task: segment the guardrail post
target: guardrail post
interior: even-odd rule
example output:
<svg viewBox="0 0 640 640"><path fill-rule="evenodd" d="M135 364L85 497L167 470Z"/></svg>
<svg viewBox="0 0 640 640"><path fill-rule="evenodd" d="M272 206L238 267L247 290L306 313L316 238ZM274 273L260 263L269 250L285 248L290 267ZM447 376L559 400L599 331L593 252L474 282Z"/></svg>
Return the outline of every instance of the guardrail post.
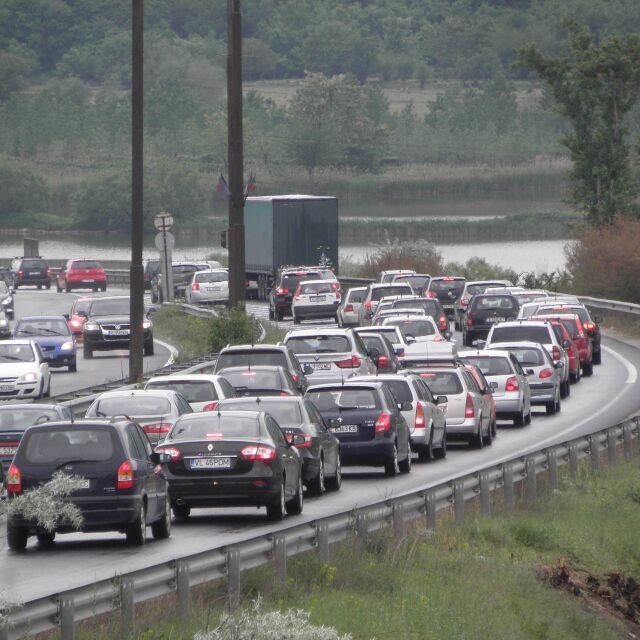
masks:
<svg viewBox="0 0 640 640"><path fill-rule="evenodd" d="M0 640L9 640L9 622L5 622L0 624Z"/></svg>
<svg viewBox="0 0 640 640"><path fill-rule="evenodd" d="M403 504L399 503L394 503L392 509L394 533L396 539L403 539L405 535L405 529L404 508Z"/></svg>
<svg viewBox="0 0 640 640"><path fill-rule="evenodd" d="M74 640L75 636L74 605L73 597L65 596L61 596L59 604L59 611L61 634L61 640Z"/></svg>
<svg viewBox="0 0 640 640"><path fill-rule="evenodd" d="M465 498L464 491L464 482L454 482L454 506L455 522L458 524L462 524L464 521L464 512L465 508L464 499Z"/></svg>
<svg viewBox="0 0 640 640"><path fill-rule="evenodd" d="M547 461L549 474L548 475L549 487L551 491L557 490L558 486L558 457L557 459L558 451L556 448L553 447L547 450Z"/></svg>
<svg viewBox="0 0 640 640"><path fill-rule="evenodd" d="M286 585L287 575L287 549L285 536L281 535L274 536L274 547L273 549L276 566L276 570L278 583L282 586Z"/></svg>
<svg viewBox="0 0 640 640"><path fill-rule="evenodd" d="M480 491L480 500L481 514L485 516L491 516L491 506L490 483L490 476L486 473L479 473Z"/></svg>
<svg viewBox="0 0 640 640"><path fill-rule="evenodd" d="M425 506L427 525L427 529L433 532L437 531L436 530L437 524L437 505L435 492L431 491L427 491L425 494Z"/></svg>
<svg viewBox="0 0 640 640"><path fill-rule="evenodd" d="M368 532L368 523L366 515L362 512L359 512L356 517L355 529L356 533L356 539L357 545L361 550L365 548Z"/></svg>
<svg viewBox="0 0 640 640"><path fill-rule="evenodd" d="M623 426L623 434L624 452L624 456L625 460L629 460L632 455L632 448L633 428L632 424L626 422Z"/></svg>
<svg viewBox="0 0 640 640"><path fill-rule="evenodd" d="M176 564L176 580L178 604L178 613L179 619L184 621L189 618L190 600L190 576L189 565L187 561L178 561Z"/></svg>
<svg viewBox="0 0 640 640"><path fill-rule="evenodd" d="M597 435L593 435L588 437L590 453L591 469L592 473L598 472L599 468L599 460L600 448L599 441Z"/></svg>
<svg viewBox="0 0 640 640"><path fill-rule="evenodd" d="M610 468L616 466L617 460L617 454L616 450L617 446L617 437L615 432L615 428L610 428L607 432L607 450L608 464Z"/></svg>
<svg viewBox="0 0 640 640"><path fill-rule="evenodd" d="M135 594L134 580L127 578L121 580L120 589L121 617L121 623L124 637L130 637L134 634Z"/></svg>
<svg viewBox="0 0 640 640"><path fill-rule="evenodd" d="M503 486L505 510L509 511L513 510L515 504L514 487L514 476L512 467L509 463L503 466Z"/></svg>
<svg viewBox="0 0 640 640"><path fill-rule="evenodd" d="M568 444L569 454L569 459L570 475L572 480L574 481L577 479L578 471L578 449L576 444L572 443Z"/></svg>
<svg viewBox="0 0 640 640"><path fill-rule="evenodd" d="M537 497L537 479L535 457L527 457L525 461L526 481L526 498L528 503L534 503Z"/></svg>
<svg viewBox="0 0 640 640"><path fill-rule="evenodd" d="M236 549L229 549L227 552L227 566L228 588L228 601L230 609L234 610L239 607L240 603L240 552Z"/></svg>
<svg viewBox="0 0 640 640"><path fill-rule="evenodd" d="M317 546L320 559L324 564L328 564L330 560L329 539L329 528L327 523L318 523L316 526Z"/></svg>

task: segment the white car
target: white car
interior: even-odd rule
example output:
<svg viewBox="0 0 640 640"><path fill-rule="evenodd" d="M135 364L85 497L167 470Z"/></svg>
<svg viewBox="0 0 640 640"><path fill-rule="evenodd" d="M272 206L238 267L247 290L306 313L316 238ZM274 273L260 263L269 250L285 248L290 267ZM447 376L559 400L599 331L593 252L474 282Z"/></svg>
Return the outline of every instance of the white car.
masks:
<svg viewBox="0 0 640 640"><path fill-rule="evenodd" d="M180 394L190 405L194 412L211 411L216 409L219 402L224 399L237 397L237 393L228 381L221 376L212 374L181 373L164 376L157 376L150 379L145 385L144 390L172 390Z"/></svg>
<svg viewBox="0 0 640 640"><path fill-rule="evenodd" d="M341 298L338 285L334 281L324 280L307 280L299 283L292 300L292 312L294 324L299 324L302 320L331 318L337 321L337 313Z"/></svg>
<svg viewBox="0 0 640 640"><path fill-rule="evenodd" d="M204 271L196 271L193 275L191 282L186 288L185 293L186 302L189 304L227 304L229 300L229 275L227 269L213 269Z"/></svg>
<svg viewBox="0 0 640 640"><path fill-rule="evenodd" d="M15 399L48 397L50 393L50 374L49 367L38 344L31 340L16 340L0 341L0 399Z"/></svg>
<svg viewBox="0 0 640 640"><path fill-rule="evenodd" d="M380 273L378 283L391 283L396 275L412 275L416 273L415 270L403 269L396 269L392 270L381 271Z"/></svg>
<svg viewBox="0 0 640 640"><path fill-rule="evenodd" d="M357 326L359 322L359 311L362 306L367 291L367 287L355 287L348 290L339 307L337 312L338 320L338 325L342 327Z"/></svg>

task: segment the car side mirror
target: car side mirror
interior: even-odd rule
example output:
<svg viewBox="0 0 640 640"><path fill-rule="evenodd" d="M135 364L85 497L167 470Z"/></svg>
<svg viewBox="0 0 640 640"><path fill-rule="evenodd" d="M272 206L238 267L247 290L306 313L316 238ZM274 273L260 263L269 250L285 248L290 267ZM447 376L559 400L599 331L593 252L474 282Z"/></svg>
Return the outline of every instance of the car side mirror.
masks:
<svg viewBox="0 0 640 640"><path fill-rule="evenodd" d="M77 315L81 317L88 318L88 314L87 313L83 311L79 311L78 313L77 311Z"/></svg>
<svg viewBox="0 0 640 640"><path fill-rule="evenodd" d="M557 369L563 369L564 367L564 362L560 361L556 363L555 362L554 367Z"/></svg>
<svg viewBox="0 0 640 640"><path fill-rule="evenodd" d="M448 331L445 331L443 334L443 335L446 340L450 340L452 336L452 332Z"/></svg>
<svg viewBox="0 0 640 640"><path fill-rule="evenodd" d="M414 336L409 334L408 333L405 337L407 344L412 344L416 342L416 340Z"/></svg>
<svg viewBox="0 0 640 640"><path fill-rule="evenodd" d="M412 403L409 401L405 401L401 403L400 402L398 406L400 410L401 411L410 411L414 408L413 407Z"/></svg>
<svg viewBox="0 0 640 640"><path fill-rule="evenodd" d="M564 340L562 343L562 347L565 349L571 348L572 344L571 340Z"/></svg>
<svg viewBox="0 0 640 640"><path fill-rule="evenodd" d="M290 446L299 446L304 444L305 443L305 439L304 435L299 434L295 434L291 439L290 443Z"/></svg>
<svg viewBox="0 0 640 640"><path fill-rule="evenodd" d="M63 314L63 317L66 318L64 319L68 321L69 319L69 314Z"/></svg>
<svg viewBox="0 0 640 640"><path fill-rule="evenodd" d="M440 405L447 404L448 402L448 397L445 395L438 395L435 399L435 403L436 405Z"/></svg>
<svg viewBox="0 0 640 640"><path fill-rule="evenodd" d="M328 420L328 424L329 428L336 428L340 426L342 422L338 419L336 418L332 418Z"/></svg>
<svg viewBox="0 0 640 640"><path fill-rule="evenodd" d="M312 366L308 364L304 364L302 368L303 371L305 375L313 374L314 370Z"/></svg>
<svg viewBox="0 0 640 640"><path fill-rule="evenodd" d="M472 346L476 347L478 349L484 349L484 348L486 345L486 341L482 340L476 340L472 342Z"/></svg>

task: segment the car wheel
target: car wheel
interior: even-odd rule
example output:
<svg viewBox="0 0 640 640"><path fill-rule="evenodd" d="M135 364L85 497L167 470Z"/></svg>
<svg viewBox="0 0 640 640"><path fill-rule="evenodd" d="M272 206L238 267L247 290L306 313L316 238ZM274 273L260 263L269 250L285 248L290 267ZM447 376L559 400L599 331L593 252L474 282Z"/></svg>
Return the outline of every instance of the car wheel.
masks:
<svg viewBox="0 0 640 640"><path fill-rule="evenodd" d="M275 313L275 319L278 321L283 321L284 317L284 316L283 312L277 311Z"/></svg>
<svg viewBox="0 0 640 640"><path fill-rule="evenodd" d="M560 412L561 410L561 403L560 398L557 398L556 405L555 404L556 413Z"/></svg>
<svg viewBox="0 0 640 640"><path fill-rule="evenodd" d="M408 439L407 444L407 455L406 459L400 462L398 466L401 472L405 474L410 472L412 467L412 454L411 449L410 442Z"/></svg>
<svg viewBox="0 0 640 640"><path fill-rule="evenodd" d="M267 505L267 516L270 521L279 521L283 520L286 512L285 501L285 488L284 490L285 479L283 475L280 487L280 491L278 497L274 501Z"/></svg>
<svg viewBox="0 0 640 640"><path fill-rule="evenodd" d="M431 435L429 443L426 447L421 447L418 451L418 457L419 461L423 462L430 461L434 459L433 436L433 428L431 428Z"/></svg>
<svg viewBox="0 0 640 640"><path fill-rule="evenodd" d="M291 500L286 503L286 510L287 514L292 515L296 515L302 513L303 509L304 500L303 493L303 485L302 480L301 473L299 473L298 480L298 484L296 492L294 496Z"/></svg>
<svg viewBox="0 0 640 640"><path fill-rule="evenodd" d="M447 440L446 427L443 434L441 446L435 451L435 455L438 459L442 459L446 458L447 454Z"/></svg>
<svg viewBox="0 0 640 640"><path fill-rule="evenodd" d="M334 491L340 490L341 486L342 474L340 453L338 452L337 456L336 467L336 473L332 478L328 478L326 482L328 488Z"/></svg>
<svg viewBox="0 0 640 640"><path fill-rule="evenodd" d="M28 529L24 527L20 527L8 522L7 525L7 543L10 550L20 551L26 548L28 537Z"/></svg>
<svg viewBox="0 0 640 640"><path fill-rule="evenodd" d="M60 285L58 281L56 281L56 289L58 293L61 293L62 291L62 287L61 289Z"/></svg>
<svg viewBox="0 0 640 640"><path fill-rule="evenodd" d="M484 439L485 445L489 446L492 444L494 435L493 425L491 421L490 421L488 430L487 434Z"/></svg>
<svg viewBox="0 0 640 640"><path fill-rule="evenodd" d="M51 388L50 385L50 381L46 389L47 390L43 390L42 397L46 398L50 397Z"/></svg>
<svg viewBox="0 0 640 640"><path fill-rule="evenodd" d="M154 354L154 345L153 340L148 341L150 342L145 342L144 345L144 355L149 356L153 356Z"/></svg>
<svg viewBox="0 0 640 640"><path fill-rule="evenodd" d="M314 477L310 484L309 488L312 495L320 497L325 493L326 489L325 482L324 463L324 459L322 456L320 457L318 474Z"/></svg>
<svg viewBox="0 0 640 640"><path fill-rule="evenodd" d="M525 417L525 423L526 425L530 425L532 420L531 406L528 413Z"/></svg>
<svg viewBox="0 0 640 640"><path fill-rule="evenodd" d="M165 510L160 520L159 520L151 524L152 534L155 539L165 539L170 537L171 529L171 505L168 495L165 500Z"/></svg>
<svg viewBox="0 0 640 640"><path fill-rule="evenodd" d="M77 364L75 361L73 364L69 365L68 370L70 372L76 372L77 370Z"/></svg>
<svg viewBox="0 0 640 640"><path fill-rule="evenodd" d="M388 477L393 477L397 475L400 471L398 463L398 453L397 444L398 443L394 442L392 454L388 461L384 464L385 470L385 475Z"/></svg>
<svg viewBox="0 0 640 640"><path fill-rule="evenodd" d="M93 351L91 347L86 344L83 347L83 357L86 359L92 359L93 357Z"/></svg>
<svg viewBox="0 0 640 640"><path fill-rule="evenodd" d="M294 313L293 318L293 323L296 324L300 324L301 321Z"/></svg>
<svg viewBox="0 0 640 640"><path fill-rule="evenodd" d="M561 398L565 398L569 396L570 394L570 386L569 379L565 380L562 384L561 382L560 391L560 396Z"/></svg>
<svg viewBox="0 0 640 640"><path fill-rule="evenodd" d="M189 517L191 509L190 505L182 504L172 504L171 508L176 519L185 519Z"/></svg>
<svg viewBox="0 0 640 640"><path fill-rule="evenodd" d="M593 362L590 362L584 366L582 370L582 375L586 377L592 376L593 372Z"/></svg>
<svg viewBox="0 0 640 640"><path fill-rule="evenodd" d="M42 289L42 285L40 284L38 284L37 287L38 290L41 290Z"/></svg>
<svg viewBox="0 0 640 640"><path fill-rule="evenodd" d="M135 520L126 527L126 539L128 544L138 546L144 545L146 541L146 507L143 502L139 513Z"/></svg>
<svg viewBox="0 0 640 640"><path fill-rule="evenodd" d="M268 316L270 321L271 320L273 321L275 318L273 311L269 305Z"/></svg>
<svg viewBox="0 0 640 640"><path fill-rule="evenodd" d="M598 351L594 351L592 357L592 363L595 365L600 365L602 361L601 358L601 349L598 349Z"/></svg>
<svg viewBox="0 0 640 640"><path fill-rule="evenodd" d="M37 539L38 543L42 546L50 546L54 544L56 532L51 530L50 532L45 532L37 534Z"/></svg>
<svg viewBox="0 0 640 640"><path fill-rule="evenodd" d="M71 293L71 288L69 284L67 283L65 283L65 292L69 293L70 291Z"/></svg>
<svg viewBox="0 0 640 640"><path fill-rule="evenodd" d="M523 405L519 414L515 414L513 418L513 422L514 426L519 427L520 427L524 426L526 419L525 415L524 414L524 407Z"/></svg>
<svg viewBox="0 0 640 640"><path fill-rule="evenodd" d="M481 420L476 435L472 437L469 444L472 448L483 449L484 447L484 437L482 431Z"/></svg>

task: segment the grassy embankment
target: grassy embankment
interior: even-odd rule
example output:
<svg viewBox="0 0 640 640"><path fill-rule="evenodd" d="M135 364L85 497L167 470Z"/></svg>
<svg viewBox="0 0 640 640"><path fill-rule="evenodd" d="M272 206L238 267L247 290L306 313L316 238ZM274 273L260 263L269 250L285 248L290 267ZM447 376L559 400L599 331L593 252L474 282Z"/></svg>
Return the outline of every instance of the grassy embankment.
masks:
<svg viewBox="0 0 640 640"><path fill-rule="evenodd" d="M640 465L637 460L602 472L597 476L582 473L574 486L564 478L556 495L542 497L535 507L489 518L470 517L462 528L443 518L434 536L416 525L403 541L395 539L389 531L370 536L363 550L352 539L333 548L330 564L322 564L313 552L290 559L287 585L277 586L273 566L242 573L244 606L260 593L264 598L263 609L305 609L311 613L311 622L336 627L341 633L352 632L354 640L374 638L431 639L552 639L599 640L638 636L640 588L627 578L640 578L640 555L637 533L640 523ZM136 640L188 639L198 630L214 628L226 601L224 580L198 588L194 593L192 618L186 623L177 621L171 598L145 605L139 610ZM118 635L117 616L99 619L78 633L77 638L107 639Z"/></svg>

